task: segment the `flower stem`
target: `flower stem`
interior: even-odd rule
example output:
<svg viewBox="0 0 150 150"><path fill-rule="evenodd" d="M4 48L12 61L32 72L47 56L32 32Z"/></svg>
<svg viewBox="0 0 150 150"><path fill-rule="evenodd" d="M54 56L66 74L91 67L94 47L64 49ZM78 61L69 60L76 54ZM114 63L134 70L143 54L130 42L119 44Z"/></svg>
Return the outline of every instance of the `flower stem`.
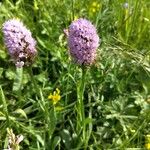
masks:
<svg viewBox="0 0 150 150"><path fill-rule="evenodd" d="M72 19L73 21L75 16L74 15L74 0L72 0Z"/></svg>
<svg viewBox="0 0 150 150"><path fill-rule="evenodd" d="M29 68L29 72L31 79L31 80L34 86L36 92L41 99L40 90L41 89L39 89L34 77L32 69L32 67Z"/></svg>
<svg viewBox="0 0 150 150"><path fill-rule="evenodd" d="M13 90L12 88L13 92L15 92L17 94L20 101L22 100L22 88L23 84L22 86L23 74L23 67L20 68L16 67L16 72L15 79L13 85Z"/></svg>
<svg viewBox="0 0 150 150"><path fill-rule="evenodd" d="M84 141L86 137L85 134L85 123L84 125L85 121L85 117L84 106L84 101L83 103L84 98L85 82L85 80L87 69L83 67L82 70L82 77L80 81L79 86L77 88L77 98L78 96L77 111L78 111L77 114L78 112L77 117L77 122L78 120L77 125L77 131L81 131L82 133L82 137Z"/></svg>

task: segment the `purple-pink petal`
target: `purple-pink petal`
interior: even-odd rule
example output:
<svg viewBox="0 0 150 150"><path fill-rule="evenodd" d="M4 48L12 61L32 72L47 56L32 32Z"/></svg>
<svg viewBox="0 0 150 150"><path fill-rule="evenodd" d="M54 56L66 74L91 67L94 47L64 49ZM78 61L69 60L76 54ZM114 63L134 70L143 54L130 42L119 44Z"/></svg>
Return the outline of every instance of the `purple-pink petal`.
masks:
<svg viewBox="0 0 150 150"><path fill-rule="evenodd" d="M36 42L32 37L31 32L24 26L22 22L17 19L11 19L7 21L3 24L3 26L4 42L6 46L8 49L9 53L11 57L15 63L17 67L23 67L24 65L28 65L32 63L37 53L36 46Z"/></svg>
<svg viewBox="0 0 150 150"><path fill-rule="evenodd" d="M85 19L80 18L80 19L73 21L69 27L68 39L68 43L70 52L70 54L76 62L80 65L91 65L94 61L96 57L96 49L98 48L99 44L99 37L97 34L96 29L93 24L89 21Z"/></svg>

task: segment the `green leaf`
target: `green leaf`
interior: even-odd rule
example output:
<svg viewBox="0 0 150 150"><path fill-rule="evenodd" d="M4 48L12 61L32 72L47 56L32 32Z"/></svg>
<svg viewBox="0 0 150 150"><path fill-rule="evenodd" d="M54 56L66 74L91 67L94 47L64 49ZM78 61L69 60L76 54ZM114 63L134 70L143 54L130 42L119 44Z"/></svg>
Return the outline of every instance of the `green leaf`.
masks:
<svg viewBox="0 0 150 150"><path fill-rule="evenodd" d="M51 137L55 129L56 123L56 114L54 108L53 106L49 112L50 119L48 123L49 127L49 133Z"/></svg>
<svg viewBox="0 0 150 150"><path fill-rule="evenodd" d="M22 66L21 68L16 68L16 75L13 85L13 91L16 92L20 91L21 90L22 82L23 70Z"/></svg>
<svg viewBox="0 0 150 150"><path fill-rule="evenodd" d="M54 139L52 145L52 149L54 150L60 142L61 140L62 139L58 136L54 137Z"/></svg>
<svg viewBox="0 0 150 150"><path fill-rule="evenodd" d="M40 45L44 48L47 49L47 46L45 45L45 41L44 43L38 36L37 39L37 40Z"/></svg>
<svg viewBox="0 0 150 150"><path fill-rule="evenodd" d="M72 149L71 148L71 140L72 138L68 130L64 129L61 133L62 140L65 145L65 146L67 149L68 150Z"/></svg>
<svg viewBox="0 0 150 150"><path fill-rule="evenodd" d="M0 50L0 58L5 59L7 55L6 51L2 50Z"/></svg>
<svg viewBox="0 0 150 150"><path fill-rule="evenodd" d="M2 68L0 68L0 77L2 74L4 69Z"/></svg>
<svg viewBox="0 0 150 150"><path fill-rule="evenodd" d="M84 121L84 122L85 125L89 124L93 122L93 119L89 118L86 118Z"/></svg>
<svg viewBox="0 0 150 150"><path fill-rule="evenodd" d="M10 69L7 70L5 75L7 79L12 80L15 78L15 74L14 71L13 71Z"/></svg>
<svg viewBox="0 0 150 150"><path fill-rule="evenodd" d="M44 141L41 136L36 134L36 137L38 141L42 144L43 147L44 145Z"/></svg>
<svg viewBox="0 0 150 150"><path fill-rule="evenodd" d="M2 103L3 107L3 113L4 111L8 124L9 122L9 117L8 112L7 105L4 93L3 92L1 85L0 87L0 103Z"/></svg>
<svg viewBox="0 0 150 150"><path fill-rule="evenodd" d="M14 111L16 112L14 113L17 113L26 118L27 120L27 116L24 110L20 109L18 109Z"/></svg>

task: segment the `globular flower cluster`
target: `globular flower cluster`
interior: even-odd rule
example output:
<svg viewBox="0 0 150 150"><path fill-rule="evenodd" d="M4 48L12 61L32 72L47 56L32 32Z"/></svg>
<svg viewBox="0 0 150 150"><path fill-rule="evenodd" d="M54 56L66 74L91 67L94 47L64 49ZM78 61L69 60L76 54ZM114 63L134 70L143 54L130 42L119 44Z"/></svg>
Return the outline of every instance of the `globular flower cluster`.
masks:
<svg viewBox="0 0 150 150"><path fill-rule="evenodd" d="M8 49L9 53L11 57L15 63L17 67L22 67L25 65L27 66L31 64L33 61L37 53L37 51L35 47L36 46L36 42L32 37L31 32L24 26L22 22L17 19L11 19L7 21L3 24L3 26L4 40L5 44Z"/></svg>
<svg viewBox="0 0 150 150"><path fill-rule="evenodd" d="M73 21L69 27L68 32L68 42L70 53L71 57L72 56L76 63L80 64L78 65L83 65L87 66L93 64L94 60L95 62L96 54L96 49L98 48L99 44L99 37L97 34L96 29L92 23L86 19L80 18L80 19Z"/></svg>

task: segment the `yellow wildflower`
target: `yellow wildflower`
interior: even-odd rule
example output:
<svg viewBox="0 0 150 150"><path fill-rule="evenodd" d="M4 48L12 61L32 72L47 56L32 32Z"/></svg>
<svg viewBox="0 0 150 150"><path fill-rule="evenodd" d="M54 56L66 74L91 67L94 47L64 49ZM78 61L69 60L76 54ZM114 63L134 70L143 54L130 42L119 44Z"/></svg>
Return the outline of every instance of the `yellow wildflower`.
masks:
<svg viewBox="0 0 150 150"><path fill-rule="evenodd" d="M92 3L92 6L95 7L97 6L97 2L96 1Z"/></svg>
<svg viewBox="0 0 150 150"><path fill-rule="evenodd" d="M146 143L150 143L150 135L148 133L145 137L145 140L148 142Z"/></svg>
<svg viewBox="0 0 150 150"><path fill-rule="evenodd" d="M52 93L54 94L50 93L50 96L49 94L48 99L52 100L53 105L56 105L61 98L60 93L60 91L57 87L56 90Z"/></svg>
<svg viewBox="0 0 150 150"><path fill-rule="evenodd" d="M97 9L101 8L100 7L100 4L97 4Z"/></svg>
<svg viewBox="0 0 150 150"><path fill-rule="evenodd" d="M99 2L97 1L95 1L91 3L89 8L89 12L91 15L94 14L100 10L100 6L101 6Z"/></svg>
<svg viewBox="0 0 150 150"><path fill-rule="evenodd" d="M150 150L150 135L148 133L145 137L145 148L148 150Z"/></svg>
<svg viewBox="0 0 150 150"><path fill-rule="evenodd" d="M92 8L92 12L95 13L96 11L96 9L94 8Z"/></svg>
<svg viewBox="0 0 150 150"><path fill-rule="evenodd" d="M149 150L150 150L150 143L146 143L145 146L146 149Z"/></svg>

